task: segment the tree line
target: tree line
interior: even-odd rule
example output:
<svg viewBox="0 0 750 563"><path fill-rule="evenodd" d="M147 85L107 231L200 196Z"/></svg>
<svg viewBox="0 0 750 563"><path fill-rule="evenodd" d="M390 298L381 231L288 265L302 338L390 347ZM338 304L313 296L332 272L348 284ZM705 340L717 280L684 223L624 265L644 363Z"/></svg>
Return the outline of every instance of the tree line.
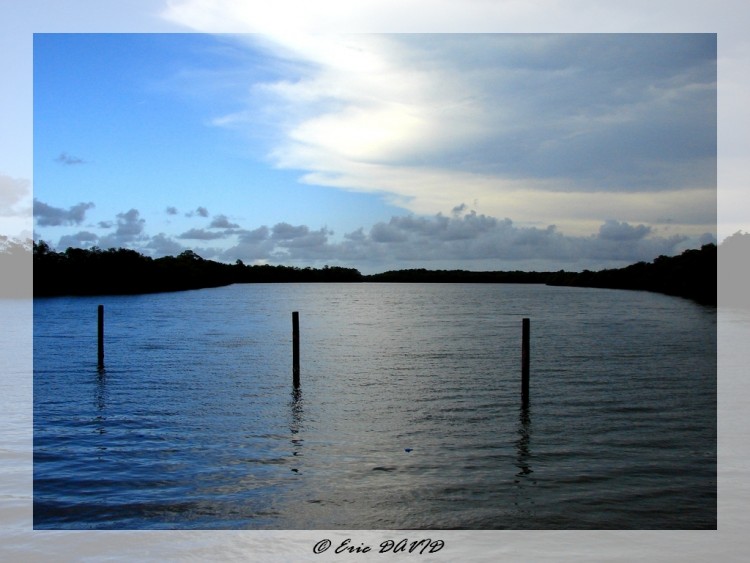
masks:
<svg viewBox="0 0 750 563"><path fill-rule="evenodd" d="M394 271L368 276L368 281L432 283L438 282L453 283L529 283L562 286L590 287L616 289L647 290L692 299L702 304L715 305L717 301L717 247L713 244L707 244L698 249L687 250L675 257L660 256L650 263L640 262L623 268L595 271L569 272L562 270L554 272L492 271L479 272L459 270L435 270L415 269Z"/></svg>
<svg viewBox="0 0 750 563"><path fill-rule="evenodd" d="M54 252L43 240L33 246L34 281L33 296L116 294L133 294L175 291L223 286L238 283L309 282L345 282L360 281L362 276L356 269L326 266L320 269L264 265L246 265L239 259L233 264L217 262L203 258L190 249L177 255L155 258L143 255L134 250L121 248L104 250L95 247L91 249L69 248L63 252Z"/></svg>
<svg viewBox="0 0 750 563"><path fill-rule="evenodd" d="M715 305L717 301L717 259L727 280L720 289L731 296L731 303L746 298L750 249L750 234L736 233L719 246L708 244L672 257L660 256L650 263L640 262L623 268L576 272L561 270L554 272L439 270L415 269L396 270L364 276L357 269L340 267L304 268L276 265L246 265L240 260L230 264L205 259L189 249L178 255L155 258L143 255L132 249L69 248L60 252L55 251L44 241L23 243L0 237L0 265L3 273L2 296L29 296L30 277L13 278L12 272L30 272L33 262L33 296L132 294L187 290L228 285L236 283L333 282L466 283L533 283L550 285L642 290L653 291L688 298L704 304ZM27 283L11 283L15 279Z"/></svg>

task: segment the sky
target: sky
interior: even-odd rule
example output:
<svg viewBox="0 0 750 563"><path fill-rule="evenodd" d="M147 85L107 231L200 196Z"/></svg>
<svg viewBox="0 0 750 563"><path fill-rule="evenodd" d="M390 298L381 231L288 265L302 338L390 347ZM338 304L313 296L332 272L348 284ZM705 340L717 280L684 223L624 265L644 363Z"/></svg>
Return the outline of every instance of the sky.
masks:
<svg viewBox="0 0 750 563"><path fill-rule="evenodd" d="M601 269L672 254L716 240L716 37L712 34L278 34L36 34L34 40L34 237L62 250L68 247L132 248L155 257L193 250L205 258L230 262L352 266L364 271L414 267L513 270Z"/></svg>
<svg viewBox="0 0 750 563"><path fill-rule="evenodd" d="M343 265L369 272L409 267L511 270L577 270L620 266L716 241L716 35L700 34L189 34L36 34L34 40L34 237L62 250L68 247L132 248L155 257L193 250L207 259L306 266Z"/></svg>

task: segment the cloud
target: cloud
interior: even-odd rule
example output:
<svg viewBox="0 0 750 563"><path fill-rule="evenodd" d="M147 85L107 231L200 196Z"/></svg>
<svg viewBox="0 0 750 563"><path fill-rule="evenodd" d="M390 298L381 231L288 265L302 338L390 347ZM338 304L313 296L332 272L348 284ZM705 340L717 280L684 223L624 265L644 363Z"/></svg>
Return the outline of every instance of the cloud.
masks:
<svg viewBox="0 0 750 563"><path fill-rule="evenodd" d="M65 235L61 237L58 246L61 249L67 249L68 247L83 248L95 246L99 238L97 234L89 231L81 231L72 235Z"/></svg>
<svg viewBox="0 0 750 563"><path fill-rule="evenodd" d="M278 259L305 260L328 257L335 253L335 247L328 245L328 236L334 234L325 227L314 231L305 225L294 226L287 223L278 223L271 230L271 242L275 243L275 251L272 256Z"/></svg>
<svg viewBox="0 0 750 563"><path fill-rule="evenodd" d="M244 231L240 233L240 241L244 243L256 243L267 240L270 236L270 232L269 228L265 226L263 226L251 231Z"/></svg>
<svg viewBox="0 0 750 563"><path fill-rule="evenodd" d="M209 228L238 229L239 225L235 223L231 223L228 218L224 215L216 215L210 223Z"/></svg>
<svg viewBox="0 0 750 563"><path fill-rule="evenodd" d="M672 255L688 240L684 235L655 236L651 230L641 225L631 225L625 222L607 221L601 224L597 235L583 236L565 236L553 224L543 228L518 226L507 218L501 220L472 211L447 218L440 214L430 217L401 216L373 225L368 234L362 228L346 235L341 243L327 245L332 255L351 260L368 262L372 269L377 264L388 264L394 267L437 267L479 269L543 269L547 270L616 267L643 260L651 260L661 254ZM707 241L703 240L692 242L692 248Z"/></svg>
<svg viewBox="0 0 750 563"><path fill-rule="evenodd" d="M284 79L252 84L252 103L260 109L242 111L242 124L250 130L259 126L252 115L276 115L279 126L268 158L279 168L299 170L301 182L381 195L390 204L423 216L449 212L457 199L477 200L483 212L493 216L509 216L522 223L554 223L571 233L594 234L601 217L610 215L624 202L630 211L628 221L646 223L650 214L649 196L667 200L677 224L701 223L696 232L715 224L715 211L701 204L716 196L716 42L711 34L494 34L314 36L298 33L245 37L250 48L264 50L294 72Z"/></svg>
<svg viewBox="0 0 750 563"><path fill-rule="evenodd" d="M364 226L344 235L337 241L331 239L332 233L325 228L314 230L305 225L277 224L271 228L264 226L252 231L242 231L238 244L221 253L222 260L235 260L286 263L303 261L311 264L338 263L360 268L366 272L415 267L454 269L517 270L600 269L604 267L620 267L639 261L649 261L660 255L670 255L716 240L711 234L693 238L678 234L664 236L647 227L614 220L601 221L596 235L566 236L553 225L542 227L519 226L507 218L501 219L481 214L463 205L455 207L455 213L449 217L439 214L429 217L410 215L393 217L389 220L376 222L367 231Z"/></svg>
<svg viewBox="0 0 750 563"><path fill-rule="evenodd" d="M99 245L104 248L112 248L129 247L134 243L146 243L149 237L144 233L145 219L140 218L140 212L135 209L130 209L129 211L116 214L116 221L117 227L114 233L100 238Z"/></svg>
<svg viewBox="0 0 750 563"><path fill-rule="evenodd" d="M145 220L140 218L140 214L138 210L132 209L127 212L117 214L117 223L118 227L116 233L118 236L135 237L143 231Z"/></svg>
<svg viewBox="0 0 750 563"><path fill-rule="evenodd" d="M218 239L225 238L224 233L210 232L203 229L199 229L193 228L179 235L178 234L178 238L182 239L205 240L213 240Z"/></svg>
<svg viewBox="0 0 750 563"><path fill-rule="evenodd" d="M62 152L54 161L64 165L74 165L83 164L86 162L80 158L72 156L65 152Z"/></svg>
<svg viewBox="0 0 750 563"><path fill-rule="evenodd" d="M303 225L295 226L283 222L275 225L272 230L272 238L277 240L288 241L304 237L309 233L309 228Z"/></svg>
<svg viewBox="0 0 750 563"><path fill-rule="evenodd" d="M327 227L312 229L307 225L281 222L270 227L263 225L254 229L228 229L221 231L193 228L177 236L180 241L221 241L217 247L186 246L164 233L151 236L145 232L145 222L136 208L117 214L114 233L101 236L87 230L61 236L58 248L96 246L104 248L132 247L155 256L176 255L189 248L204 257L231 262L240 259L247 263L306 264L310 265L337 264L358 268L367 273L395 269L412 268L490 270L573 270L620 267L640 261L649 261L660 255L672 255L716 240L710 232L691 237L673 231L671 225L661 230L623 220L609 219L599 222L594 235L574 236L564 234L554 225L526 226L478 212L465 204L450 206L451 215L435 214L431 216L401 215L360 228L336 238Z"/></svg>
<svg viewBox="0 0 750 563"><path fill-rule="evenodd" d="M34 203L33 214L37 221L38 226L46 226L79 225L85 218L86 211L96 206L92 203L80 203L71 207L67 210L51 206L35 198Z"/></svg>
<svg viewBox="0 0 750 563"><path fill-rule="evenodd" d="M192 217L195 215L197 215L201 217L206 217L210 216L208 210L204 207L200 206L194 211L187 212L185 215L187 217Z"/></svg>
<svg viewBox="0 0 750 563"><path fill-rule="evenodd" d="M599 228L599 238L607 240L622 241L640 240L650 233L652 229L642 224L636 226L632 226L626 223L612 220L608 220Z"/></svg>
<svg viewBox="0 0 750 563"><path fill-rule="evenodd" d="M373 226L370 231L370 237L374 242L383 243L396 243L406 241L408 237L407 233L403 233L397 226L393 224L395 218L388 224L380 222ZM347 237L351 240L358 240L352 237Z"/></svg>
<svg viewBox="0 0 750 563"><path fill-rule="evenodd" d="M166 208L166 213L169 215L176 215L179 213L178 212L177 208L173 206L170 206Z"/></svg>
<svg viewBox="0 0 750 563"><path fill-rule="evenodd" d="M266 226L262 226L256 229L247 231L243 231L239 233L239 240L236 245L225 250L221 255L221 259L232 262L239 258L244 261L268 262L274 254L276 245L275 241L271 240L271 230Z"/></svg>
<svg viewBox="0 0 750 563"><path fill-rule="evenodd" d="M159 233L151 238L144 247L152 252L155 257L168 256L177 256L187 248L173 240L172 238L163 233Z"/></svg>

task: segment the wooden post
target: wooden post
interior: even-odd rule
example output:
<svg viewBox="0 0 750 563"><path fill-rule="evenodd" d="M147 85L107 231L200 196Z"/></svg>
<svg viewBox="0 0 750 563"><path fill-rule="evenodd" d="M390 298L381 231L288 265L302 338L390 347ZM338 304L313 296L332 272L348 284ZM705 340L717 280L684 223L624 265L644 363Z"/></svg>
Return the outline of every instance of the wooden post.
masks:
<svg viewBox="0 0 750 563"><path fill-rule="evenodd" d="M530 354L530 320L527 318L523 318L522 323L522 399L524 403L527 403L529 398L529 376Z"/></svg>
<svg viewBox="0 0 750 563"><path fill-rule="evenodd" d="M104 366L104 305L98 305L98 368L103 370Z"/></svg>
<svg viewBox="0 0 750 563"><path fill-rule="evenodd" d="M292 313L293 333L293 384L294 388L298 388L300 384L299 348L299 313L295 311Z"/></svg>

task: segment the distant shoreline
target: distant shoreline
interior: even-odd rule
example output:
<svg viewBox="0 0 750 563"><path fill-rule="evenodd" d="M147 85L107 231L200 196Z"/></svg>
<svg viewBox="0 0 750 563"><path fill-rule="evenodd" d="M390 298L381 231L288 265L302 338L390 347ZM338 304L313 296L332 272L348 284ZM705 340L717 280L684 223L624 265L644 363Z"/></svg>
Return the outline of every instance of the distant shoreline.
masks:
<svg viewBox="0 0 750 563"><path fill-rule="evenodd" d="M63 252L54 252L42 241L33 245L34 297L87 295L146 294L225 286L237 283L350 283L373 282L410 283L513 283L651 291L690 299L705 305L717 305L717 247L713 244L704 245L701 249L686 250L680 255L672 257L661 256L649 263L641 262L622 268L597 271L569 272L562 270L555 272L487 271L405 269L363 276L357 269L338 267L308 268L262 265L247 266L239 260L233 265L206 260L189 249L179 255L154 259L129 249L89 250L70 248Z"/></svg>

